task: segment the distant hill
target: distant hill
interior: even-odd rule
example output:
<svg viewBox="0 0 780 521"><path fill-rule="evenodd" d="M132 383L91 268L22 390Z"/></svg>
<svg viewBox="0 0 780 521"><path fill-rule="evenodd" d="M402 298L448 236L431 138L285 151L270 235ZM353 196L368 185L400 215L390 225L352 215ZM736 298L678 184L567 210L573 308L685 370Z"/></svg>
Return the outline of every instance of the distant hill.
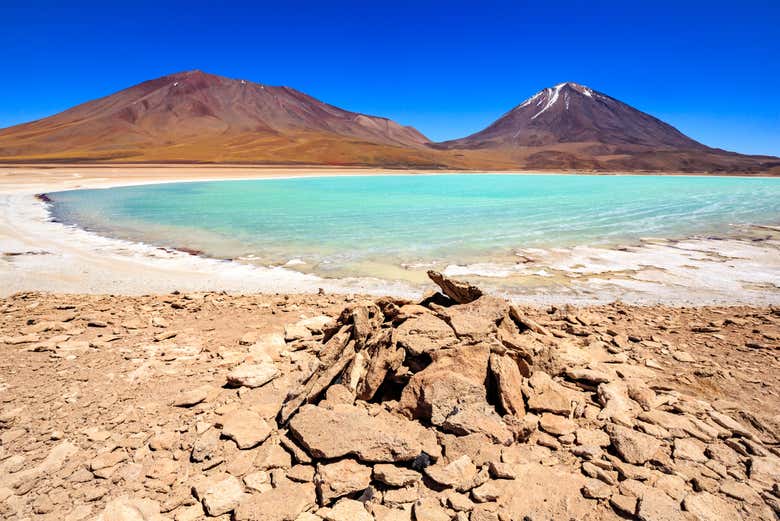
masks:
<svg viewBox="0 0 780 521"><path fill-rule="evenodd" d="M176 162L355 165L406 168L446 168L484 170L566 170L745 173L780 173L780 158L765 156L748 156L711 148L691 139L669 125L607 95L576 83L564 83L542 90L481 131L466 137L435 144L415 129L385 118L352 112L330 105L289 87L276 87L194 71L188 71L151 80L40 120L0 130L0 162Z"/></svg>

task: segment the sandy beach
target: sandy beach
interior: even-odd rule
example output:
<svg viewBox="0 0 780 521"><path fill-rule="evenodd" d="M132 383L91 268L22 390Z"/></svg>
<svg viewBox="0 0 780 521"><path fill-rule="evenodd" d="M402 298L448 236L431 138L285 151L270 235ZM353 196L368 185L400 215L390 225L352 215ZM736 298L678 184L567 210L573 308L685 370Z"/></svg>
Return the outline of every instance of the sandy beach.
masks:
<svg viewBox="0 0 780 521"><path fill-rule="evenodd" d="M410 281L401 267L388 266L386 278L355 278L329 279L279 266L270 267L204 258L177 251L108 238L50 221L45 203L35 198L35 194L83 188L104 188L141 184L212 180L277 178L309 176L369 175L383 173L410 175L443 173L427 171L393 171L359 168L314 167L300 168L279 167L132 165L27 166L0 166L0 294L9 295L19 291L138 294L183 291L201 291L310 293L320 291L413 297L423 291L417 281ZM732 304L780 304L780 228L752 227L742 230L740 236L681 240L648 239L620 249L581 247L565 249L522 251L534 261L507 267L486 263L446 266L445 274L475 279L495 293L524 303L605 303L617 300L640 304L664 303L677 305Z"/></svg>

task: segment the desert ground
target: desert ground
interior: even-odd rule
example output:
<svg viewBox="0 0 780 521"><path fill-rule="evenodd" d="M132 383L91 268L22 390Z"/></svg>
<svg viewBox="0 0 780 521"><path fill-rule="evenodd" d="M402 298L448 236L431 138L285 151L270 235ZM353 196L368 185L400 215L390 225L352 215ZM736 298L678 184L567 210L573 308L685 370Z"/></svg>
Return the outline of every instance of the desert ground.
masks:
<svg viewBox="0 0 780 521"><path fill-rule="evenodd" d="M314 521L391 520L446 521L582 519L699 520L773 520L780 516L780 313L778 306L572 305L518 306L463 282L432 274L424 296L381 297L381 288L316 288L309 279L284 280L285 289L298 284L299 292L277 292L278 287L250 285L240 270L209 278L174 251L121 260L67 237L58 239L32 228L20 229L13 198L58 189L179 180L215 178L215 168L150 166L128 170L122 167L26 167L0 168L1 211L0 238L4 252L0 309L0 514L4 519L97 520L107 521L231 519L235 520ZM291 175L290 168L220 168L219 179ZM44 252L53 243L60 267Z"/></svg>

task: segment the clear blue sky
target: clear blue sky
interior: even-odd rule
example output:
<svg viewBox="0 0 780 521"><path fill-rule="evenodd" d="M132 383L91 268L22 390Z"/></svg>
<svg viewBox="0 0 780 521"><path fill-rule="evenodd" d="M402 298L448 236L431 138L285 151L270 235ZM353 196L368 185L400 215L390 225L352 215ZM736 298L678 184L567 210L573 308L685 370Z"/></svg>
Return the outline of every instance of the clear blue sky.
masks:
<svg viewBox="0 0 780 521"><path fill-rule="evenodd" d="M389 117L417 128L434 140L450 139L475 132L540 89L566 80L586 84L669 122L703 143L745 153L780 154L780 1L599 1L467 2L341 1L203 2L128 1L89 3L46 2L3 0L0 4L0 127L39 118L148 79L190 68L275 85L288 85L346 109Z"/></svg>

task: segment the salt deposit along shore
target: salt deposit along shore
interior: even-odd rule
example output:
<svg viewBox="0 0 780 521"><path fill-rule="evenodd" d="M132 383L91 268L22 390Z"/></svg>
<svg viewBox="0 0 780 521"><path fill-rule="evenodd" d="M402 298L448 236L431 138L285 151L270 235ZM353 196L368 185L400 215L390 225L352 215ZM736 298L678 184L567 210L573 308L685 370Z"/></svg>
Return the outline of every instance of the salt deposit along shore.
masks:
<svg viewBox="0 0 780 521"><path fill-rule="evenodd" d="M373 175L381 172L369 169L243 167L83 166L75 167L0 167L0 295L29 290L77 293L105 293L138 294L176 291L282 292L294 293L319 291L405 296L419 295L425 267L416 267L419 277L402 266L387 266L386 275L370 278L329 279L295 270L293 266L270 267L208 259L146 245L111 239L50 221L45 204L33 196L38 193L70 189L181 181L329 175ZM747 227L738 235L726 238L693 238L685 240L646 239L637 244L617 249L582 247L550 250L518 249L517 260L466 265L452 264L441 268L446 274L474 279L497 294L526 303L603 303L618 300L641 304L664 303L678 305L727 304L780 304L780 230L770 227Z"/></svg>

